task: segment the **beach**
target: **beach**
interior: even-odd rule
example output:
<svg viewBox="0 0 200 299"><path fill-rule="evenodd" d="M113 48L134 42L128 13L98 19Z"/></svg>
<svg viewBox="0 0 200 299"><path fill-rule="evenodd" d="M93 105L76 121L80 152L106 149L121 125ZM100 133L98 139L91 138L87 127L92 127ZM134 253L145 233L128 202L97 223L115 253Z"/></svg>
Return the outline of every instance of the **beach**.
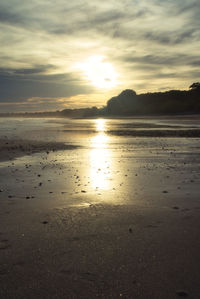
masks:
<svg viewBox="0 0 200 299"><path fill-rule="evenodd" d="M199 139L200 123L199 118L190 116L178 118L120 119L97 119L81 120L51 119L1 119L0 138L0 284L0 298L155 298L177 298L182 297L199 298L200 289L199 285L200 273L199 253L200 249L199 228L200 203L199 199L200 187L200 150Z"/></svg>

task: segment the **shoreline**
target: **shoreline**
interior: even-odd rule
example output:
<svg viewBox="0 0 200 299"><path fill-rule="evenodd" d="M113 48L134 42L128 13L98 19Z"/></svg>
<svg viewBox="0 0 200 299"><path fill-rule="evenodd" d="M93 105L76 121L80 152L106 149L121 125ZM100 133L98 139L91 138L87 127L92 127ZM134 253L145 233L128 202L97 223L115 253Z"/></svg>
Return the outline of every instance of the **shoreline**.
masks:
<svg viewBox="0 0 200 299"><path fill-rule="evenodd" d="M60 116L55 116L57 115L52 116L48 115L49 116L45 116L37 115L39 116L29 115L30 116L22 115L4 115L0 114L0 118L10 118L39 119L70 119L79 120L86 119L84 120L91 119L97 119L101 118L106 119L162 119L166 118L179 119L199 119L200 115L200 113L197 113L193 114L153 114L143 115L145 114L137 115L111 115L101 115L89 117L80 117Z"/></svg>

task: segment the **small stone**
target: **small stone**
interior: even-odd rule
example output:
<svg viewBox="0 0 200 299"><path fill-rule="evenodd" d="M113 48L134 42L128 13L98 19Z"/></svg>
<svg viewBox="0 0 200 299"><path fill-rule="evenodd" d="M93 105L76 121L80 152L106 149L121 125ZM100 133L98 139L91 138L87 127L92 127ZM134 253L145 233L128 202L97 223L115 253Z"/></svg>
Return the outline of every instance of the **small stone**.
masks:
<svg viewBox="0 0 200 299"><path fill-rule="evenodd" d="M3 189L0 189L0 192L3 192Z"/></svg>
<svg viewBox="0 0 200 299"><path fill-rule="evenodd" d="M177 209L176 210L180 208L178 206L174 206L173 209Z"/></svg>
<svg viewBox="0 0 200 299"><path fill-rule="evenodd" d="M177 291L176 294L181 297L186 297L190 295L185 291L181 290L179 291Z"/></svg>
<svg viewBox="0 0 200 299"><path fill-rule="evenodd" d="M132 233L132 228L129 228L129 233Z"/></svg>
<svg viewBox="0 0 200 299"><path fill-rule="evenodd" d="M81 190L82 193L86 193L86 191L85 190Z"/></svg>
<svg viewBox="0 0 200 299"><path fill-rule="evenodd" d="M28 196L26 196L26 199L30 199L30 197Z"/></svg>
<svg viewBox="0 0 200 299"><path fill-rule="evenodd" d="M46 224L48 223L48 221L44 221L41 223Z"/></svg>
<svg viewBox="0 0 200 299"><path fill-rule="evenodd" d="M166 190L164 190L163 193L168 193L168 191Z"/></svg>

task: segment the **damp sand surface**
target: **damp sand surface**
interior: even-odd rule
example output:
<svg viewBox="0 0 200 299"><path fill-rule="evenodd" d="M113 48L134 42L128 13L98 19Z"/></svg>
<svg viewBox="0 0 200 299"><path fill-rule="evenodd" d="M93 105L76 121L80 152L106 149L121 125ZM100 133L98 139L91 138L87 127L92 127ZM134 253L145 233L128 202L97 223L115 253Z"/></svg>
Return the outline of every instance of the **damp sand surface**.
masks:
<svg viewBox="0 0 200 299"><path fill-rule="evenodd" d="M36 153L45 153L49 154L50 151L54 152L60 150L69 150L77 148L75 147L77 146L69 145L64 144L66 143L58 142L50 142L31 140L23 140L11 139L12 140L6 139L0 139L0 161L14 160L14 159L25 156L30 156Z"/></svg>
<svg viewBox="0 0 200 299"><path fill-rule="evenodd" d="M23 120L18 119L1 125L0 148L1 157L0 171L0 298L140 298L177 298L181 297L198 298L200 291L199 283L200 277L199 253L200 249L199 229L200 209L199 195L200 191L200 151L199 138L175 137L141 137L111 135L105 130L120 130L130 123L130 131L134 123L144 123L144 120L92 120L75 120L73 125L69 120ZM198 120L171 120L151 120L151 125L171 125L190 130L198 125Z"/></svg>

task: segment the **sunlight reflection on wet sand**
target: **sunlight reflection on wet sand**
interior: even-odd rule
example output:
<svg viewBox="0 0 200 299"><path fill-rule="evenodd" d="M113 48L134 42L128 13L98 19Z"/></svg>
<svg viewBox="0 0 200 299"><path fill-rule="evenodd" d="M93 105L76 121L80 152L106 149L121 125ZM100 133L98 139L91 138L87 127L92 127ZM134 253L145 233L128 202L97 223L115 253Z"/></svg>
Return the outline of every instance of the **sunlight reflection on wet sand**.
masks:
<svg viewBox="0 0 200 299"><path fill-rule="evenodd" d="M96 131L99 133L91 139L91 143L92 149L90 152L90 175L93 189L100 189L105 190L109 189L109 185L111 173L111 153L108 147L109 136L105 134L106 128L106 120L104 119L97 119L96 122Z"/></svg>

